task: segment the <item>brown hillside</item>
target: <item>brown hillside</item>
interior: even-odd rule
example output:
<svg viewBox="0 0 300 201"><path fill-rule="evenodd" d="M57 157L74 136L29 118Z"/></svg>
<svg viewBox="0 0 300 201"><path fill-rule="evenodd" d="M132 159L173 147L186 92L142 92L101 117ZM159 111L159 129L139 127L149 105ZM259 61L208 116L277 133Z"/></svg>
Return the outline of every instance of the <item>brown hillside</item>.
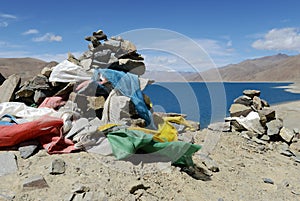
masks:
<svg viewBox="0 0 300 201"><path fill-rule="evenodd" d="M256 77L255 77L257 81L263 80L276 81L300 81L300 54L296 56L289 57L289 58L278 63L274 66L256 74Z"/></svg>
<svg viewBox="0 0 300 201"><path fill-rule="evenodd" d="M216 71L220 74L223 81L292 81L297 78L294 76L287 77L283 77L279 80L275 79L269 75L274 73L278 73L279 75L274 77L279 77L283 73L275 71L275 67L282 66L284 62L285 62L292 57L282 54L277 55L264 57L255 59L247 60L237 64L231 64L224 67L217 69L212 69L201 73L202 77L204 77L208 80L213 81L218 79ZM290 66L296 66L296 63L291 62ZM266 72L268 76L262 74L262 72ZM282 72L282 70L286 71L287 69L280 68Z"/></svg>
<svg viewBox="0 0 300 201"><path fill-rule="evenodd" d="M21 77L21 81L23 82L27 80L37 74L40 73L41 69L47 64L47 62L40 60L32 58L0 58L0 73L6 78L10 75L15 74L19 74Z"/></svg>

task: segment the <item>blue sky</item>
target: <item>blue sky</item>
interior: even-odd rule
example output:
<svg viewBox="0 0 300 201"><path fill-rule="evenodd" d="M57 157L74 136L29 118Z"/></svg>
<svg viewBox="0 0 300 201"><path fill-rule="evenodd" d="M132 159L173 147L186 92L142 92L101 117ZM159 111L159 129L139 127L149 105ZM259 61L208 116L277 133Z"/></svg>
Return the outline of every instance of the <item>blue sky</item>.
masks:
<svg viewBox="0 0 300 201"><path fill-rule="evenodd" d="M109 36L121 35L125 39L129 39L137 45L139 51L146 59L146 63L150 69L159 69L165 67L172 70L189 70L183 63L192 63L199 70L205 70L205 63L210 62L217 66L223 66L228 64L240 62L244 60L282 53L293 55L299 54L300 48L300 1L294 0L277 1L273 0L261 0L243 1L233 0L223 1L211 0L159 1L155 0L147 1L138 0L118 1L101 1L87 0L83 1L55 0L48 1L28 0L24 1L18 0L2 0L0 10L0 58L15 57L33 57L48 61L54 60L61 61L67 58L67 52L72 52L77 57L87 50L88 42L83 39L94 31L101 29Z"/></svg>

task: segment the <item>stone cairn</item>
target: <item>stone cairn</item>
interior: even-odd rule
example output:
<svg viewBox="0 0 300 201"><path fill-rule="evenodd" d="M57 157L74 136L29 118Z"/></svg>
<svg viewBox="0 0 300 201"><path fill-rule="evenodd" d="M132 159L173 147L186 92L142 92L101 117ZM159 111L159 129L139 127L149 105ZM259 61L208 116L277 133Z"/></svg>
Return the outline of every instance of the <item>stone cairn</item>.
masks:
<svg viewBox="0 0 300 201"><path fill-rule="evenodd" d="M0 102L6 102L13 101L22 102L27 105L38 106L48 97L56 96L61 97L65 101L71 101L77 104L80 109L81 114L88 116L95 113L97 117L101 118L103 107L107 96L96 96L96 89L92 90L90 94L79 94L75 92L76 85L80 83L68 82L50 82L49 79L53 69L56 66L60 63L54 62L50 62L42 69L41 73L26 81L20 87L20 76L15 74L10 76L7 80L0 74L0 79L1 83L0 90L5 96L0 97ZM138 53L135 45L131 42L120 37L112 37L108 39L106 34L101 30L92 33L92 36L85 37L85 40L90 42L88 45L88 50L86 51L78 58L77 58L69 52L67 60L80 67L83 72L87 72L87 74L92 75L93 69L104 68L133 73L139 76L144 74L146 69L144 62L143 63L144 58ZM128 114L128 119L136 114L131 105L131 114ZM150 98L145 95L145 99Z"/></svg>
<svg viewBox="0 0 300 201"><path fill-rule="evenodd" d="M260 145L263 145L271 149L276 149L282 154L286 156L291 157L297 162L300 162L300 148L299 131L296 127L292 129L284 127L283 123L283 119L278 118L274 109L271 108L267 101L260 98L260 90L244 90L243 95L235 99L229 110L230 114L230 117L225 118L225 122L221 122L209 125L208 129L228 132L232 131L236 131L242 136L249 140L253 141Z"/></svg>

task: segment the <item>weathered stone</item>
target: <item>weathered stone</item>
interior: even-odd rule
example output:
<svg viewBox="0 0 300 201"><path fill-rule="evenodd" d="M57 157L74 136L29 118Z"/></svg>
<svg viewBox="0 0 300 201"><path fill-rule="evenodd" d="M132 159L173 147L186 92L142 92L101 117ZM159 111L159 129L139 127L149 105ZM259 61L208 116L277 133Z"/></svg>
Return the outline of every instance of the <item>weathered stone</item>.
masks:
<svg viewBox="0 0 300 201"><path fill-rule="evenodd" d="M244 96L241 96L235 99L234 102L234 103L238 104L242 104L243 105L248 106L252 105L252 99L248 96L242 95Z"/></svg>
<svg viewBox="0 0 300 201"><path fill-rule="evenodd" d="M289 150L281 150L280 153L281 154L288 157L294 156L293 152L292 152Z"/></svg>
<svg viewBox="0 0 300 201"><path fill-rule="evenodd" d="M120 49L116 52L115 56L118 58L122 57L123 56L132 52L133 52L137 51L136 46L131 42L127 40L123 40L122 42L121 40L121 45Z"/></svg>
<svg viewBox="0 0 300 201"><path fill-rule="evenodd" d="M65 171L65 162L61 159L54 159L51 163L50 170L50 174L63 174Z"/></svg>
<svg viewBox="0 0 300 201"><path fill-rule="evenodd" d="M265 100L263 99L261 99L262 105L262 107L270 107L269 103Z"/></svg>
<svg viewBox="0 0 300 201"><path fill-rule="evenodd" d="M195 136L196 132L192 132L188 131L187 132L179 134L178 135L178 139L179 141L183 141L189 143L194 143L195 141Z"/></svg>
<svg viewBox="0 0 300 201"><path fill-rule="evenodd" d="M294 128L293 130L295 134L299 134L299 128Z"/></svg>
<svg viewBox="0 0 300 201"><path fill-rule="evenodd" d="M39 143L38 141L34 140L29 140L31 141L27 141L20 143L20 144L18 149L20 153L20 156L24 159L26 159L33 155L36 151L38 147Z"/></svg>
<svg viewBox="0 0 300 201"><path fill-rule="evenodd" d="M265 116L267 121L268 122L275 119L276 116L275 112L276 111L272 109L267 107L263 107L265 108L261 108L263 109L258 111L258 112L260 115L261 116Z"/></svg>
<svg viewBox="0 0 300 201"><path fill-rule="evenodd" d="M244 117L248 115L252 110L250 107L240 104L232 104L229 110L231 118L232 117L237 117L244 116Z"/></svg>
<svg viewBox="0 0 300 201"><path fill-rule="evenodd" d="M48 78L49 78L52 72L52 68L50 67L44 67L41 72L41 74L47 77Z"/></svg>
<svg viewBox="0 0 300 201"><path fill-rule="evenodd" d="M112 39L110 40L104 41L103 46L108 49L112 50L113 52L117 52L121 47L121 41L116 40Z"/></svg>
<svg viewBox="0 0 300 201"><path fill-rule="evenodd" d="M139 75L143 75L145 72L146 68L144 62L130 59L119 59L118 62L114 63L113 64L109 66L109 69L117 70L121 71L128 72Z"/></svg>
<svg viewBox="0 0 300 201"><path fill-rule="evenodd" d="M84 59L80 61L80 65L86 70L90 69L91 68L92 60L91 58L86 58L88 59Z"/></svg>
<svg viewBox="0 0 300 201"><path fill-rule="evenodd" d="M298 142L295 142L290 145L290 149L294 151L295 152L300 152L300 141L296 141Z"/></svg>
<svg viewBox="0 0 300 201"><path fill-rule="evenodd" d="M300 163L300 156L292 156L292 158L295 162ZM299 194L300 196L300 193Z"/></svg>
<svg viewBox="0 0 300 201"><path fill-rule="evenodd" d="M108 49L105 49L101 51L94 51L93 59L92 57L93 62L97 61L105 63L108 63L111 57L111 55L112 51Z"/></svg>
<svg viewBox="0 0 300 201"><path fill-rule="evenodd" d="M253 105L256 110L261 110L262 109L262 105L261 100L258 96L254 96L253 99Z"/></svg>
<svg viewBox="0 0 300 201"><path fill-rule="evenodd" d="M42 101L46 98L46 94L41 90L36 90L34 93L34 97L33 98L34 102L38 104L38 106L41 102L42 104Z"/></svg>
<svg viewBox="0 0 300 201"><path fill-rule="evenodd" d="M35 175L35 176L30 177L24 180L23 184L23 188L24 190L35 189L45 188L49 187L46 181L43 176L39 175Z"/></svg>
<svg viewBox="0 0 300 201"><path fill-rule="evenodd" d="M196 131L200 130L200 122L190 120L186 120L189 125L190 123L191 129L191 130Z"/></svg>
<svg viewBox="0 0 300 201"><path fill-rule="evenodd" d="M295 135L293 131L285 127L282 127L279 133L279 134L282 138L284 140L288 143L290 143L294 137Z"/></svg>
<svg viewBox="0 0 300 201"><path fill-rule="evenodd" d="M256 142L257 144L261 144L265 145L268 143L266 141L259 139L256 137L252 137L252 141Z"/></svg>
<svg viewBox="0 0 300 201"><path fill-rule="evenodd" d="M0 95L1 93L0 99L0 103L4 102L8 102L14 100L15 96L14 92L19 88L20 83L21 79L19 75L14 74L10 76L9 76L7 80L4 81L0 87Z"/></svg>
<svg viewBox="0 0 300 201"><path fill-rule="evenodd" d="M207 168L213 172L219 172L219 167L218 165L213 159L206 155L200 154L198 155L200 159L204 164Z"/></svg>
<svg viewBox="0 0 300 201"><path fill-rule="evenodd" d="M231 127L230 122L215 122L217 123L213 123L209 125L208 124L208 129L215 131L225 132L229 132L231 129Z"/></svg>
<svg viewBox="0 0 300 201"><path fill-rule="evenodd" d="M88 105L87 103L88 109L88 110L90 109L95 110L99 109L104 108L105 100L106 99L102 96L97 97L89 96L87 97Z"/></svg>
<svg viewBox="0 0 300 201"><path fill-rule="evenodd" d="M274 181L272 179L268 178L263 178L264 183L273 184L274 184Z"/></svg>
<svg viewBox="0 0 300 201"><path fill-rule="evenodd" d="M257 137L258 137L258 133L257 133L250 131L242 131L241 134L246 135L250 138Z"/></svg>
<svg viewBox="0 0 300 201"><path fill-rule="evenodd" d="M13 153L7 152L3 153L0 153L0 176L6 175L8 174L15 173L18 169L16 161L16 157Z"/></svg>
<svg viewBox="0 0 300 201"><path fill-rule="evenodd" d="M277 119L276 119L274 120L273 120L269 122L266 124L267 130L267 134L270 136L274 135L278 135L280 131L280 130L283 126L283 122L281 120Z"/></svg>
<svg viewBox="0 0 300 201"><path fill-rule="evenodd" d="M256 112L252 111L246 117L240 116L242 117L232 117L226 118L226 120L230 120L236 128L244 128L240 130L246 130L254 132L260 134L264 134L265 132L265 128L261 125L260 120L259 114Z"/></svg>
<svg viewBox="0 0 300 201"><path fill-rule="evenodd" d="M38 75L36 76L30 80L26 81L20 90L17 91L16 94L17 97L29 97L33 95L36 89L37 90L49 90L50 88L49 81L47 77L43 75Z"/></svg>
<svg viewBox="0 0 300 201"><path fill-rule="evenodd" d="M270 140L270 136L267 135L263 135L260 139L265 141L269 141Z"/></svg>
<svg viewBox="0 0 300 201"><path fill-rule="evenodd" d="M255 96L259 97L261 92L258 90L245 90L244 89L243 94L250 97L251 98L253 98Z"/></svg>
<svg viewBox="0 0 300 201"><path fill-rule="evenodd" d="M64 99L68 99L68 97L70 94L74 89L75 84L74 82L70 82L67 84L68 85L64 87L53 95L54 96L58 96L63 98Z"/></svg>

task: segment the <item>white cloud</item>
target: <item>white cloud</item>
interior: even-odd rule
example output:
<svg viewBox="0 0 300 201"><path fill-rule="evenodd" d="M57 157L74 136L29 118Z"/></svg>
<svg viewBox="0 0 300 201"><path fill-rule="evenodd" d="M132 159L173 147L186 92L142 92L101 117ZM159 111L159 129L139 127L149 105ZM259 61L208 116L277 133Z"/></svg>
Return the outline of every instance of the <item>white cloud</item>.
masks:
<svg viewBox="0 0 300 201"><path fill-rule="evenodd" d="M47 33L43 35L44 36L33 38L34 43L35 42L51 42L55 41L58 42L62 41L62 36L56 35L55 35L52 33Z"/></svg>
<svg viewBox="0 0 300 201"><path fill-rule="evenodd" d="M10 21L16 20L17 18L16 16L9 14L0 14L0 28L3 28L8 27Z"/></svg>
<svg viewBox="0 0 300 201"><path fill-rule="evenodd" d="M40 32L36 29L30 29L22 33L22 35L29 35L33 34L37 34Z"/></svg>
<svg viewBox="0 0 300 201"><path fill-rule="evenodd" d="M14 15L8 14L0 14L0 18L12 19L16 19L18 18Z"/></svg>
<svg viewBox="0 0 300 201"><path fill-rule="evenodd" d="M274 29L270 30L269 32L265 34L263 38L256 41L252 43L252 47L257 49L266 50L283 50L296 51L300 52L300 33L298 29L297 28L289 27L290 28Z"/></svg>

